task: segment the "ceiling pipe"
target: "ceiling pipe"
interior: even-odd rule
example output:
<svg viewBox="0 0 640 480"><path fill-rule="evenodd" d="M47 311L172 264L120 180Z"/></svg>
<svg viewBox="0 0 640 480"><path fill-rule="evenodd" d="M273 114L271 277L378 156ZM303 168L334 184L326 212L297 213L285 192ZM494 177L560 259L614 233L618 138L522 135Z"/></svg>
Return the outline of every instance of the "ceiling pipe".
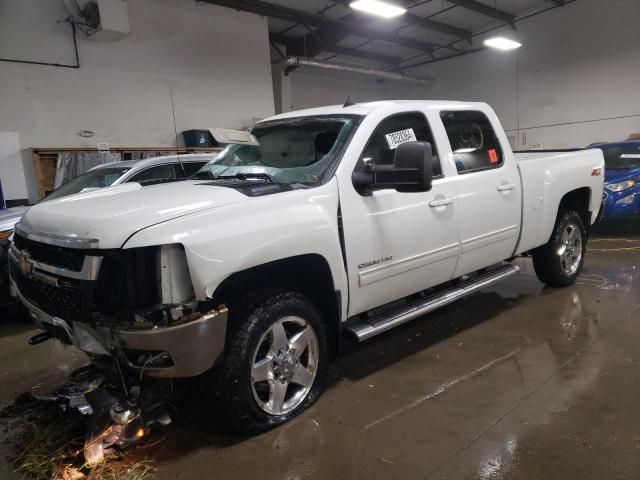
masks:
<svg viewBox="0 0 640 480"><path fill-rule="evenodd" d="M335 71L356 73L365 75L374 76L382 79L386 79L411 82L429 86L435 85L435 79L431 77L420 78L416 77L408 76L402 73L391 72L357 65L323 61L305 57L290 56L282 61L286 65L285 70L285 75L289 74L293 67L298 67L302 66L315 68L326 69Z"/></svg>

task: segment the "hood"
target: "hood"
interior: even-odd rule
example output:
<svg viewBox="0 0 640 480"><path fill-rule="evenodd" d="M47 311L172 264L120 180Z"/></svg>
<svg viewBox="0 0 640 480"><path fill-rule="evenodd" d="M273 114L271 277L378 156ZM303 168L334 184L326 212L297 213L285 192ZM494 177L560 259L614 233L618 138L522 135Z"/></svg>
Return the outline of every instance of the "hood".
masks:
<svg viewBox="0 0 640 480"><path fill-rule="evenodd" d="M183 181L143 187L135 182L69 196L40 203L30 208L19 224L27 230L39 233L99 240L99 248L119 248L134 233L146 227L189 214L238 202L246 201L248 197L231 188L208 185L201 181Z"/></svg>
<svg viewBox="0 0 640 480"><path fill-rule="evenodd" d="M640 178L640 168L620 169L605 169L605 183L616 183L631 179L635 179L636 180Z"/></svg>
<svg viewBox="0 0 640 480"><path fill-rule="evenodd" d="M14 225L19 221L23 214L29 207L14 207L12 208L4 209L0 209L0 232L1 232L13 229Z"/></svg>

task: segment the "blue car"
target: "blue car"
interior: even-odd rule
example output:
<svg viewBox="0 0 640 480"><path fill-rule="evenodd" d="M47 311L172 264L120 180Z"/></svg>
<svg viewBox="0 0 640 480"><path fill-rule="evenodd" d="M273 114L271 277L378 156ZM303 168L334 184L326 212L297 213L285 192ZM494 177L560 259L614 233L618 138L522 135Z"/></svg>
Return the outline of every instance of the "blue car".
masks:
<svg viewBox="0 0 640 480"><path fill-rule="evenodd" d="M602 149L605 159L605 185L602 217L602 221L625 220L640 220L640 141L623 141L625 142L593 144L589 147Z"/></svg>

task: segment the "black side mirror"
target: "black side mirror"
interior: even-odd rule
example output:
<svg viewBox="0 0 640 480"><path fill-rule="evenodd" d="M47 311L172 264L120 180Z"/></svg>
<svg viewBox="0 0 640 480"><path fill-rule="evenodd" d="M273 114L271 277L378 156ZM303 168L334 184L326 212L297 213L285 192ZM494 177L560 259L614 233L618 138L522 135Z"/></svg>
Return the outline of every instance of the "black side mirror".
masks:
<svg viewBox="0 0 640 480"><path fill-rule="evenodd" d="M432 187L433 167L433 161L432 148L430 142L408 142L398 146L395 152L393 165L376 165L370 161L365 164L364 171L353 173L352 180L354 185L362 194L369 194L376 189L392 188L400 192L423 192L430 191Z"/></svg>
<svg viewBox="0 0 640 480"><path fill-rule="evenodd" d="M399 192L425 192L432 189L433 166L432 145L427 142L409 142L400 145L397 147L394 159L395 179L395 189Z"/></svg>

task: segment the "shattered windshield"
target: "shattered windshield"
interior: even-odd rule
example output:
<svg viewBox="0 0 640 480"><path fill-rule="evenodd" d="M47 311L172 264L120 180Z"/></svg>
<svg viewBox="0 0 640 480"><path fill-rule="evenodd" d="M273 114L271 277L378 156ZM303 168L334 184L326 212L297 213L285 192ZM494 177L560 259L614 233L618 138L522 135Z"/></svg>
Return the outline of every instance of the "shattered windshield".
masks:
<svg viewBox="0 0 640 480"><path fill-rule="evenodd" d="M251 129L251 133L257 138L260 146L232 144L228 146L213 160L204 166L195 176L200 177L234 177L244 180L263 181L269 178L276 183L300 183L313 184L323 181L323 176L339 158L360 117L353 115L323 115L319 116L294 118L260 124Z"/></svg>

